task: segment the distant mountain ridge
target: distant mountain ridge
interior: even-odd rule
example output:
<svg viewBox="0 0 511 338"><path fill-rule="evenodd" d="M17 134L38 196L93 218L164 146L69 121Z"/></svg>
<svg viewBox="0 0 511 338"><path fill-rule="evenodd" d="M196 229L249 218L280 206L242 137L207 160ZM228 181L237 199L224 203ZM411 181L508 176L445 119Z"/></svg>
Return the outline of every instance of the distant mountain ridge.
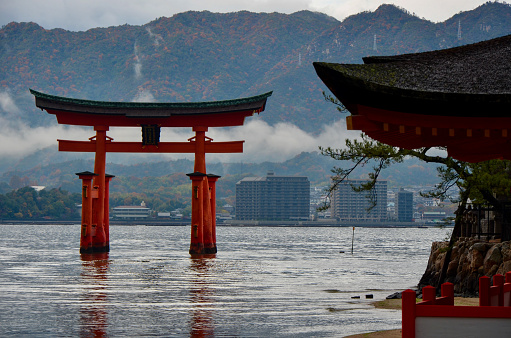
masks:
<svg viewBox="0 0 511 338"><path fill-rule="evenodd" d="M446 48L511 34L511 5L497 2L488 2L471 11L461 12L441 23L432 23L393 5L383 5L373 12L365 12L350 16L341 22L324 14L304 11L291 14L238 12L234 13L188 12L160 18L141 26L124 25L115 27L91 29L85 32L72 32L61 29L46 30L35 23L10 23L0 29L0 91L11 95L20 111L13 112L0 105L0 116L22 120L32 126L55 124L54 118L35 109L29 88L56 95L97 100L124 101L204 101L235 98L274 91L261 118L271 124L282 122L292 123L309 132L315 133L324 125L341 118L331 104L324 102L321 93L325 88L314 72L311 63L317 61L360 63L363 56L399 54Z"/></svg>

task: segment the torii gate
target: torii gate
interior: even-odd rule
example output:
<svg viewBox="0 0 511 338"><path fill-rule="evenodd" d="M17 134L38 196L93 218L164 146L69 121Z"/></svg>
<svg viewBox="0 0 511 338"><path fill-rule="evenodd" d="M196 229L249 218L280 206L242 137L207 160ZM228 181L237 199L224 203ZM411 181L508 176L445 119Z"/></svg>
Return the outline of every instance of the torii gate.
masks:
<svg viewBox="0 0 511 338"><path fill-rule="evenodd" d="M102 252L109 251L109 182L113 176L105 174L106 152L155 153L195 153L194 173L187 174L192 181L192 209L190 255L212 254L217 252L216 244L215 203L215 183L220 176L207 174L205 153L228 153L243 152L243 141L217 142L206 136L209 127L223 127L243 125L245 117L261 112L265 109L266 101L272 92L245 98L221 101L182 103L153 103L107 102L75 99L50 95L30 90L35 97L36 106L56 116L58 124L93 126L97 134L86 141L59 140L59 151L86 152L95 152L94 172L76 173L83 182L82 191L82 211L80 249L80 253ZM112 127L142 127L142 142L114 142L106 133ZM161 127L191 127L196 134L186 142L159 142Z"/></svg>

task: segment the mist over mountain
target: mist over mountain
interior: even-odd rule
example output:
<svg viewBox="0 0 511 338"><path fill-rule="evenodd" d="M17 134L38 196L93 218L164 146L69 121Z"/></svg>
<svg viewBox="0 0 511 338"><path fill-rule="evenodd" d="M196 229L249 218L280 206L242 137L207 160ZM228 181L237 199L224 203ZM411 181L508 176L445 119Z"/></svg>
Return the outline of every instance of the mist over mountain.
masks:
<svg viewBox="0 0 511 338"><path fill-rule="evenodd" d="M401 54L446 48L486 40L511 33L511 6L503 3L489 2L473 10L459 13L444 22L433 23L392 5L383 5L373 12L363 12L349 17L341 22L322 13L303 11L292 14L239 12L233 13L189 12L158 18L142 26L127 25L76 32L59 29L47 30L35 23L9 23L0 29L0 154L3 158L0 171L28 170L29 163L50 164L76 159L76 155L55 155L56 138L84 140L93 135L92 128L65 127L57 125L55 117L36 109L29 88L51 94L92 100L174 102L205 101L237 98L273 91L265 111L258 116L247 119L247 125L238 129L213 131L215 140L247 139L245 153L242 157L213 159L226 163L286 161L303 152L314 152L319 145L342 147L344 138L357 136L358 132L346 132L344 118L331 104L324 101L322 93L326 88L316 75L312 66L313 61L348 63L361 63L364 56ZM191 137L190 131L176 130L162 135L163 140L182 140ZM116 139L139 140L140 130L118 132ZM33 154L37 150L52 146L51 150Z"/></svg>

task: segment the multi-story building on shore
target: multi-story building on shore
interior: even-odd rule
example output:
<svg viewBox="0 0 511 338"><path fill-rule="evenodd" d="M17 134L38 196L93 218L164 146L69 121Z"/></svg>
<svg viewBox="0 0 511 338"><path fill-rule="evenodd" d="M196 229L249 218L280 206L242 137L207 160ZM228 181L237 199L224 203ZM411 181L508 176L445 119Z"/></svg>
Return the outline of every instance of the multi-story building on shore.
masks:
<svg viewBox="0 0 511 338"><path fill-rule="evenodd" d="M236 220L255 220L278 221L287 221L308 220L310 211L310 183L307 177L279 176L270 171L266 177L248 177L243 179L236 184Z"/></svg>
<svg viewBox="0 0 511 338"><path fill-rule="evenodd" d="M113 215L112 215L114 219L133 220L144 220L149 218L150 210L143 201L140 206L117 206L112 209Z"/></svg>
<svg viewBox="0 0 511 338"><path fill-rule="evenodd" d="M413 222L413 192L407 191L401 188L397 194L397 220L400 222Z"/></svg>
<svg viewBox="0 0 511 338"><path fill-rule="evenodd" d="M347 221L352 222L356 221L367 222L381 222L387 220L387 181L377 181L373 192L356 192L352 189L352 185L356 187L368 181L365 180L344 180L334 191L331 197L331 203L332 217L340 221ZM371 206L371 200L367 195L374 193L373 200L377 203L374 207L368 210Z"/></svg>

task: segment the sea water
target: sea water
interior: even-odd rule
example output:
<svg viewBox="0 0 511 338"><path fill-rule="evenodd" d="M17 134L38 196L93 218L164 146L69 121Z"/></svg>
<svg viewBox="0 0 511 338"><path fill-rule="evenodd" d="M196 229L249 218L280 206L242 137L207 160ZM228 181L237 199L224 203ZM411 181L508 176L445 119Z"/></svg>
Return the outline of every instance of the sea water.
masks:
<svg viewBox="0 0 511 338"><path fill-rule="evenodd" d="M142 336L181 337L337 337L378 330L397 329L401 327L400 311L376 309L370 304L398 291L415 287L425 270L432 242L445 239L447 230L435 228L379 228L323 227L217 227L218 254L213 258L192 259L189 254L190 228L183 226L112 226L110 232L110 253L102 255L79 255L79 225L0 225L0 336L59 337L138 337Z"/></svg>

